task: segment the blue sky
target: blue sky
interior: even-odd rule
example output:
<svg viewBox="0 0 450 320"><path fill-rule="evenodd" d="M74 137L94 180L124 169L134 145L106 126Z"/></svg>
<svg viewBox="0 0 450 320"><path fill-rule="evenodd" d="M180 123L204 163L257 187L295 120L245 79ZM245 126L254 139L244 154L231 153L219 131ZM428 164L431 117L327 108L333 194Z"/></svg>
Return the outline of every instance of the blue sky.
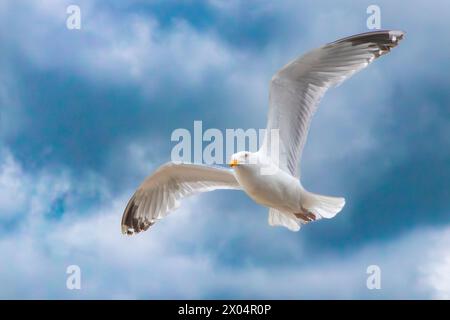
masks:
<svg viewBox="0 0 450 320"><path fill-rule="evenodd" d="M6 1L0 3L0 298L148 298L450 298L450 255L447 244L450 240L450 77L449 4L445 1L426 2L354 1L80 1L48 0L44 1ZM326 95L314 119L302 163L302 184L315 193L346 196L347 205L336 218L311 224L296 233L267 225L267 209L257 206L241 192L219 191L184 200L183 206L143 235L129 238L120 235L120 220L124 205L142 179L170 158L172 131L178 128L192 129L194 120L203 120L203 128L263 128L265 124L269 79L278 68L305 51L348 35L366 31L366 8L371 4L380 5L382 28L406 30L406 38L395 50ZM67 5L79 4L82 14L82 30L68 30L65 26ZM78 264L82 271L82 290L66 290L66 266ZM366 266L378 264L382 272L381 290L366 289Z"/></svg>

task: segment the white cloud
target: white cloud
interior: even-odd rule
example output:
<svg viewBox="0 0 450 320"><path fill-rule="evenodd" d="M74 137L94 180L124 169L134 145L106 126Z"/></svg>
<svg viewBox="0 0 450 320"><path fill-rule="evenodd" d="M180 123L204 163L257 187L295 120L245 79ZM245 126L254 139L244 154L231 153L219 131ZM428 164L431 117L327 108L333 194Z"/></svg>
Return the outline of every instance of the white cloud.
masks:
<svg viewBox="0 0 450 320"><path fill-rule="evenodd" d="M49 210L48 205L63 195L70 189L70 182L65 172L60 172L56 174L45 171L45 170L38 173L32 174L25 172L21 164L16 161L10 151L2 148L0 151L0 220L7 220L21 216L17 219L23 219L32 222L36 219L41 219Z"/></svg>
<svg viewBox="0 0 450 320"><path fill-rule="evenodd" d="M202 81L205 76L214 70L218 71L227 69L233 61L229 49L212 33L197 31L189 24L181 19L172 21L171 26L164 29L153 16L132 14L118 17L117 12L106 10L101 4L90 1L79 1L82 17L82 30L69 30L65 28L66 8L71 1L46 1L44 2L31 2L26 5L9 5L5 15L15 15L15 20L10 22L9 30L14 29L20 33L20 37L9 34L4 34L36 68L43 70L60 71L76 74L96 82L122 84L131 82L142 87L144 92L153 92L166 84L160 83L168 79L173 83L195 85ZM44 22L45 28L35 28Z"/></svg>
<svg viewBox="0 0 450 320"><path fill-rule="evenodd" d="M448 229L440 235L433 235L432 239L436 245L435 247L424 255L426 259L420 269L423 276L422 280L424 285L432 289L432 297L436 299L450 299L450 253L448 249L448 244L450 240L450 230Z"/></svg>
<svg viewBox="0 0 450 320"><path fill-rule="evenodd" d="M132 238L120 235L120 217L129 192L119 197L111 197L101 190L103 185L90 181L105 195L101 203L82 212L75 206L69 207L60 218L48 214L59 196L76 192L78 183L87 184L79 179L62 179L57 173L44 177L24 172L10 154L2 168L2 177L12 176L33 186L23 197L22 202L35 209L27 210L15 232L3 232L0 238L0 251L4 260L9 262L0 267L0 297L5 298L176 298L204 298L222 296L249 298L426 298L447 298L450 294L449 280L450 262L445 246L450 237L450 228L419 230L384 243L374 243L362 247L356 251L343 254L324 252L308 261L296 234L266 226L266 217L254 215L247 216L241 212L216 212L210 197L205 195L184 201L182 207L144 234ZM228 263L223 260L221 242L239 241L245 246L256 238L254 254L248 252L247 263ZM65 289L65 268L72 263L82 268L82 289L79 293ZM370 291L365 287L366 269L369 264L378 264L382 270L382 288L380 292ZM259 253L266 251L275 256L279 250L283 255L296 254L299 262L257 264ZM13 188L15 184L5 185L10 179L2 179L4 186ZM235 246L236 256L244 249ZM230 228L218 228L225 225Z"/></svg>
<svg viewBox="0 0 450 320"><path fill-rule="evenodd" d="M27 184L22 169L14 160L12 156L9 152L4 151L0 153L0 219L10 218L17 213L24 211L24 204L27 197L25 187Z"/></svg>

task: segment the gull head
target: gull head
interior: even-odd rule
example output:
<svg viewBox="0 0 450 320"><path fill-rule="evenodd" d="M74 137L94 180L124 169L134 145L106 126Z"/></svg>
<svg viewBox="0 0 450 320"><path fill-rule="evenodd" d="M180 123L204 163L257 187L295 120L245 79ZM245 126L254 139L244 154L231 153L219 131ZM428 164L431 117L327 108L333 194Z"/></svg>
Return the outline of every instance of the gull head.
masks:
<svg viewBox="0 0 450 320"><path fill-rule="evenodd" d="M229 166L233 168L240 166L243 166L253 164L257 164L258 162L258 158L257 153L254 153L246 151L242 151L236 153L232 155L229 164Z"/></svg>

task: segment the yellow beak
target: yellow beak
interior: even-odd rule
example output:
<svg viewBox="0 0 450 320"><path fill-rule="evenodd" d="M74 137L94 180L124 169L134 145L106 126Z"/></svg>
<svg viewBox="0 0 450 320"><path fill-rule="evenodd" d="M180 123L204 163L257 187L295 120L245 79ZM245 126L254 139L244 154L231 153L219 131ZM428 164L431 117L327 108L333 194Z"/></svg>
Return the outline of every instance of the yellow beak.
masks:
<svg viewBox="0 0 450 320"><path fill-rule="evenodd" d="M229 164L230 167L234 167L238 165L238 161L235 159L233 159Z"/></svg>

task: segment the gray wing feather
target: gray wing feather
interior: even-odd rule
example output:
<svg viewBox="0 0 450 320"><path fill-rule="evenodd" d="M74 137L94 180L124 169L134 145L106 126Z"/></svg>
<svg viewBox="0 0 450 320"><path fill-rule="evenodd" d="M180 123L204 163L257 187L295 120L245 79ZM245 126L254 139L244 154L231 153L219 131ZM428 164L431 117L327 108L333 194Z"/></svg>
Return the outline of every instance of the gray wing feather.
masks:
<svg viewBox="0 0 450 320"><path fill-rule="evenodd" d="M299 162L306 140L311 120L321 99L328 88L338 85L365 67L374 60L384 54L388 53L403 38L404 33L400 31L376 31L356 35L333 42L312 51L291 62L277 72L272 78L270 87L269 108L266 136L260 151L273 158L271 154L271 130L279 129L279 162L280 168L294 176L299 177Z"/></svg>
<svg viewBox="0 0 450 320"><path fill-rule="evenodd" d="M154 174L145 179L129 201L124 211L121 224L122 228L122 233L130 235L146 230L158 220L163 218L171 211L175 209L179 206L179 201L183 198L197 193L211 191L219 189L241 189L232 171L224 168L194 164L176 164L170 162L163 165L156 170Z"/></svg>

